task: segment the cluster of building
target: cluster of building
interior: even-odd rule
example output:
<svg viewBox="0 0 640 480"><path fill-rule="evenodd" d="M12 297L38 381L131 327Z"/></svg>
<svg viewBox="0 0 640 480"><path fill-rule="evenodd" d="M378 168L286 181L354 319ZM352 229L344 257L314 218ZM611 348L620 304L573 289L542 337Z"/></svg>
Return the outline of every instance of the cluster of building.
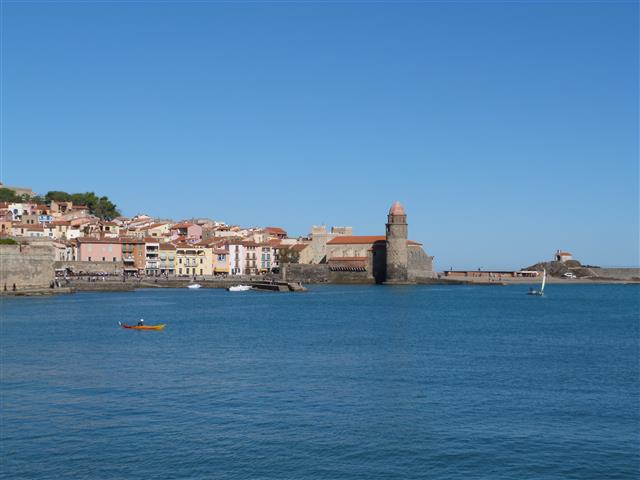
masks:
<svg viewBox="0 0 640 480"><path fill-rule="evenodd" d="M19 203L0 202L0 235L21 241L50 242L55 252L55 260L75 266L77 271L118 271L126 275L181 276L254 275L278 272L282 263L307 265L324 264L333 272L365 272L377 281L403 282L432 270L432 258L425 254L420 243L408 240L406 216L403 208L397 201L389 212L386 236L355 236L351 227L334 227L314 226L306 237L289 237L284 229L272 226L245 228L209 219L190 219L176 222L139 215L132 218L120 217L107 221L92 215L87 207L67 202L51 201L49 205L25 202Z"/></svg>

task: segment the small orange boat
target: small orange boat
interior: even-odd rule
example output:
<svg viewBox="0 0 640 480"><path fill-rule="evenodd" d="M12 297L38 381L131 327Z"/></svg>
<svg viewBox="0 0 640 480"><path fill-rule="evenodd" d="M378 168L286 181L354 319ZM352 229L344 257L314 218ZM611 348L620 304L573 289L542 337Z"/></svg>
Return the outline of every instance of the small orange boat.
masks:
<svg viewBox="0 0 640 480"><path fill-rule="evenodd" d="M122 328L128 329L145 330L161 330L165 328L166 324L150 325L132 325L122 324L120 321L119 324Z"/></svg>

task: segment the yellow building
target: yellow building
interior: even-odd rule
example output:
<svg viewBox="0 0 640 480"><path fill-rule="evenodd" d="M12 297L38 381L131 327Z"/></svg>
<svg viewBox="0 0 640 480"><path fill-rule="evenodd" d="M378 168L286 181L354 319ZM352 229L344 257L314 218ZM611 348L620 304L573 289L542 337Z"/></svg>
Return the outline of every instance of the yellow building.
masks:
<svg viewBox="0 0 640 480"><path fill-rule="evenodd" d="M172 243L159 244L159 272L162 274L172 275L176 273L175 267L176 265L176 248Z"/></svg>
<svg viewBox="0 0 640 480"><path fill-rule="evenodd" d="M189 244L184 243L176 245L176 256L175 273L179 276L209 276L213 275L213 249L208 246L200 244Z"/></svg>

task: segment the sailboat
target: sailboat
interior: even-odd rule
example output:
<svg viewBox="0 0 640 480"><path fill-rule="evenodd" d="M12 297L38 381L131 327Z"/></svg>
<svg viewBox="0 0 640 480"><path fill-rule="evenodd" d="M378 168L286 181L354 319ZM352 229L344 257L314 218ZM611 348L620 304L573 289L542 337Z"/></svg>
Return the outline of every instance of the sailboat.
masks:
<svg viewBox="0 0 640 480"><path fill-rule="evenodd" d="M543 269L543 276L540 290L537 290L533 288L530 288L528 295L544 296L544 291L546 280L546 269Z"/></svg>

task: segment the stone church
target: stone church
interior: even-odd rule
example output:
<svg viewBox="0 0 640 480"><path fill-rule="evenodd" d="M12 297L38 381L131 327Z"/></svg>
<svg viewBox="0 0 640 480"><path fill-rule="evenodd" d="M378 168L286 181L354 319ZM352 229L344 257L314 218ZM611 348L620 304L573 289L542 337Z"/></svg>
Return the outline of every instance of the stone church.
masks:
<svg viewBox="0 0 640 480"><path fill-rule="evenodd" d="M388 213L385 236L362 236L344 235L335 237L326 243L326 261L329 266L332 280L338 282L372 282L390 284L407 284L414 283L419 279L433 277L433 257L426 254L420 243L408 239L408 227L407 216L403 206L398 202L394 202Z"/></svg>

